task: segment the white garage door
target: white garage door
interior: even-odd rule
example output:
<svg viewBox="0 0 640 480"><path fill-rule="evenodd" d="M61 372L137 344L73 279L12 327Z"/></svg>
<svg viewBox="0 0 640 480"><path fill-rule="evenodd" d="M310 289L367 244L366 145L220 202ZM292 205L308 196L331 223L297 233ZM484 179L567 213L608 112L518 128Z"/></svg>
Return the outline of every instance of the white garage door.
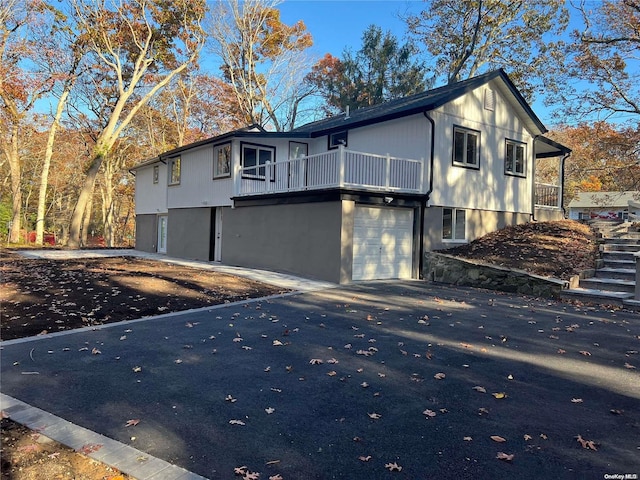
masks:
<svg viewBox="0 0 640 480"><path fill-rule="evenodd" d="M387 208L356 206L354 222L353 243L353 259L352 280L388 279L395 278L411 278L413 261L413 209Z"/></svg>

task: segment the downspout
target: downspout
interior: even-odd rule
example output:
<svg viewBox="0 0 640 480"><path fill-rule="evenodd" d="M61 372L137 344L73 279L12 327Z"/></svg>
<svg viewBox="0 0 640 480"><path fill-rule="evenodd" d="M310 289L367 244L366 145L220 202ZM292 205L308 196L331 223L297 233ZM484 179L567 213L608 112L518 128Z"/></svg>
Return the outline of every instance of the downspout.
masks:
<svg viewBox="0 0 640 480"><path fill-rule="evenodd" d="M536 176L535 178L537 158L536 153L536 140L542 135L535 135L533 139L533 150L532 155L533 153L532 170L532 208L531 221L536 221L536 217L535 213L536 209Z"/></svg>
<svg viewBox="0 0 640 480"><path fill-rule="evenodd" d="M560 171L560 190L559 195L560 207L563 213L563 218L566 218L566 213L564 205L564 199L565 177L565 162L570 156L572 152L568 152L564 154L561 160Z"/></svg>
<svg viewBox="0 0 640 480"><path fill-rule="evenodd" d="M420 210L420 221L419 244L419 278L423 278L424 250L424 223L425 225L424 217L428 202L433 191L433 172L435 152L434 143L435 145L435 122L432 117L431 118L426 110L423 114L430 124L431 128L431 135L429 159L429 184L427 192L421 197Z"/></svg>

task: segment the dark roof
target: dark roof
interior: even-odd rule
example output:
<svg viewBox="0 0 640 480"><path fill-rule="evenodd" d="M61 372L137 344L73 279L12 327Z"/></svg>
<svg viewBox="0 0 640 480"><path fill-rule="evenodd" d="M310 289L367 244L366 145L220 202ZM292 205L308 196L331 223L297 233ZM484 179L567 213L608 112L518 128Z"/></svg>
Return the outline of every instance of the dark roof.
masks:
<svg viewBox="0 0 640 480"><path fill-rule="evenodd" d="M386 102L383 104L362 108L349 112L349 116L345 113L307 124L291 131L295 133L305 132L314 137L349 128L355 128L433 110L495 79L502 79L505 88L500 90L505 94L519 107L521 112L529 117L533 126L543 133L547 130L503 70L499 69L479 76L417 94Z"/></svg>

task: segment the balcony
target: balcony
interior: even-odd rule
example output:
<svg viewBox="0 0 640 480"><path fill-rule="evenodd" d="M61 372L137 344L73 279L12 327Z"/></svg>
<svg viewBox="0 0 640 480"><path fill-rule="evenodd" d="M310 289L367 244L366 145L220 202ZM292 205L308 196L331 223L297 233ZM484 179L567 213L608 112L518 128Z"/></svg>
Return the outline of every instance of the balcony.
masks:
<svg viewBox="0 0 640 480"><path fill-rule="evenodd" d="M349 150L341 146L335 150L315 155L260 165L241 168L235 176L234 194L237 197L340 188L356 190L419 194L424 192L424 161L377 155Z"/></svg>

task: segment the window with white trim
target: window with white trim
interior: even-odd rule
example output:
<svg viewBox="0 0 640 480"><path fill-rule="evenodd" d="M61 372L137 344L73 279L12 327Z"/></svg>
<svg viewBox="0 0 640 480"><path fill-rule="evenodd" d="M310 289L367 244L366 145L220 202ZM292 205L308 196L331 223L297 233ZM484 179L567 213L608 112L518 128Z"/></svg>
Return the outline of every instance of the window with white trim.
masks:
<svg viewBox="0 0 640 480"><path fill-rule="evenodd" d="M229 143L220 145L214 146L214 154L213 173L213 177L216 178L229 177L231 170L231 144Z"/></svg>
<svg viewBox="0 0 640 480"><path fill-rule="evenodd" d="M466 241L466 211L461 209L443 208L442 235L442 240L457 241Z"/></svg>
<svg viewBox="0 0 640 480"><path fill-rule="evenodd" d="M181 175L181 157L176 157L169 159L169 170L170 174L169 179L169 185L175 185L180 183Z"/></svg>
<svg viewBox="0 0 640 480"><path fill-rule="evenodd" d="M246 144L242 144L242 158L243 176L245 177L263 179L265 178L266 170L264 166L268 163L273 163L275 158L275 147ZM272 167L270 176L273 181L273 169Z"/></svg>
<svg viewBox="0 0 640 480"><path fill-rule="evenodd" d="M506 139L505 144L505 173L511 175L522 176L522 177L526 176L525 162L526 156L526 144L512 140Z"/></svg>
<svg viewBox="0 0 640 480"><path fill-rule="evenodd" d="M480 132L473 130L457 126L454 126L453 137L453 165L479 169L479 164L480 136Z"/></svg>

